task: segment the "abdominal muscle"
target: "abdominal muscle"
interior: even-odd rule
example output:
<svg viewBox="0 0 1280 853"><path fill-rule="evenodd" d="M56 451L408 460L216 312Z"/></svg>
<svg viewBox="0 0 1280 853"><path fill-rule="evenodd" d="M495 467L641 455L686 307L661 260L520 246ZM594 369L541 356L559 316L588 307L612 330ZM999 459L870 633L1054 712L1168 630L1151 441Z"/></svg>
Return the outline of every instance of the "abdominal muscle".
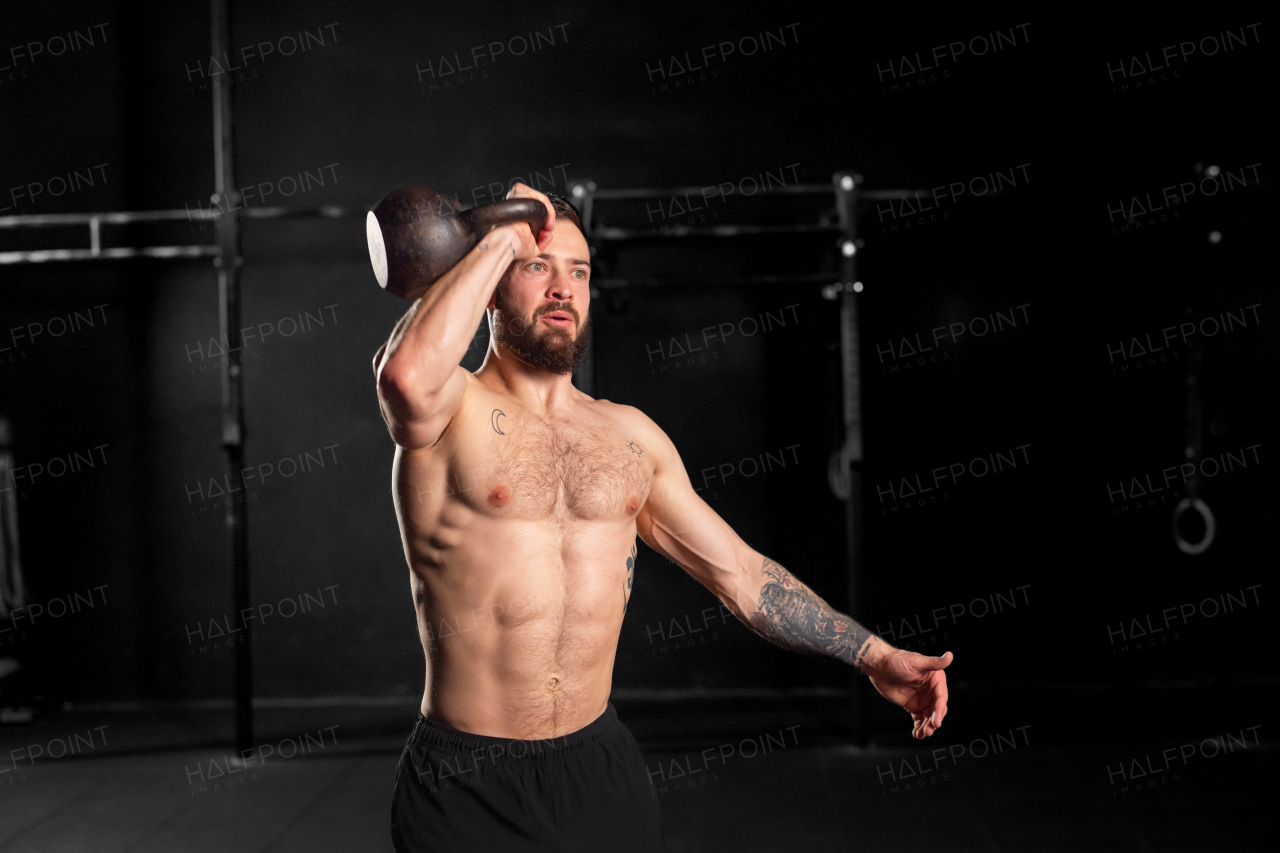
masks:
<svg viewBox="0 0 1280 853"><path fill-rule="evenodd" d="M422 642L427 660L427 681L421 708L423 715L464 732L498 737L534 739L557 737L583 728L606 710L626 594L627 560L636 538L635 517L583 520L561 511L561 501L549 518L489 514L478 502L502 484L478 482L465 493L411 485L446 480L434 451L398 451L393 482Z"/></svg>

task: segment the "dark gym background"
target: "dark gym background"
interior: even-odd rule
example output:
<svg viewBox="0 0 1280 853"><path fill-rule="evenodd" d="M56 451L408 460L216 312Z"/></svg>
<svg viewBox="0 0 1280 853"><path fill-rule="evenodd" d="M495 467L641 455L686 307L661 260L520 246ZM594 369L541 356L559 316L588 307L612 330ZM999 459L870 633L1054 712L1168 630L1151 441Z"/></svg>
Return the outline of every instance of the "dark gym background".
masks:
<svg viewBox="0 0 1280 853"><path fill-rule="evenodd" d="M862 175L861 189L930 189L997 173L1018 177L1000 192L943 199L936 212L865 203L860 210L859 272L866 506L861 600L848 602L844 505L828 487L828 459L842 441L838 307L817 284L733 286L727 274L832 270L840 257L831 235L599 245L593 277L721 276L700 286L607 288L592 296L595 396L641 407L673 438L701 494L745 539L897 645L955 657L947 724L927 743L912 742L908 718L831 663L786 654L705 610L718 602L680 570L643 546L614 674L614 702L654 763L670 850L902 849L1265 849L1275 820L1257 808L1274 768L1276 509L1270 454L1276 407L1274 288L1274 53L1266 20L1216 7L1185 18L1041 19L1031 11L928 17L920 9L814 5L381 4L232 2L231 43L236 49L308 31L325 42L289 56L256 54L233 82L238 185L271 185L275 203L367 209L397 186L431 185L472 204L500 199L514 178L541 189L751 185L745 179L827 184L841 170ZM295 477L275 476L247 490L252 603L303 602L254 630L255 738L265 744L326 730L327 745L224 788L189 771L231 750L232 651L201 632L232 611L222 504L209 483L222 481L217 287L209 258L0 265L0 409L21 478L0 483L5 509L15 508L29 599L47 612L1 620L0 850L391 849L385 822L395 763L422 693L422 660L389 486L393 445L378 414L370 358L407 306L375 286L360 218L244 222L243 325L271 331L244 348L248 464L303 460ZM208 3L67 3L6 9L0 56L0 215L208 208L213 176ZM1132 494L1186 460L1186 364L1199 346L1204 454L1231 466L1198 486L1217 523L1212 546L1194 557L1174 547L1170 493ZM600 201L597 222L648 227L831 219L829 199L800 204L734 191L697 211ZM903 501L901 481L1017 448L1018 466L950 483L944 500ZM214 242L212 222L104 228L104 245ZM440 61L539 30L555 44L448 76ZM699 355L673 353L671 341L769 312L788 321L765 332L717 337ZM693 773L700 751L784 731L788 747ZM705 47L769 31L785 44L676 73ZM83 231L0 229L0 252L81 244ZM1000 313L1018 321L909 355L936 328ZM1014 40L998 52L929 62L932 48L999 31ZM1231 32L1231 49L1159 62L1161 48ZM94 45L53 57L23 47L74 31L94 33ZM1206 189L1161 205L1163 188L1187 183ZM488 340L482 329L464 364L478 368ZM56 758L47 745L79 735L79 748ZM1163 342L1160 331L1190 321L1197 332ZM56 177L93 172L55 197ZM71 457L73 472L53 477L50 460ZM290 176L307 188L280 200ZM939 763L931 749L966 748Z"/></svg>

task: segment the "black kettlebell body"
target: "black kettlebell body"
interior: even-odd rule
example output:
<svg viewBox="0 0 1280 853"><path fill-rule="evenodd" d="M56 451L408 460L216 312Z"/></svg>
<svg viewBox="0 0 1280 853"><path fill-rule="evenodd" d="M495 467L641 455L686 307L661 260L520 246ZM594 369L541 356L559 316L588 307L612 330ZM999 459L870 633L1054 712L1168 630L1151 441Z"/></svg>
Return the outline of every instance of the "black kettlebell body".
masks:
<svg viewBox="0 0 1280 853"><path fill-rule="evenodd" d="M463 210L455 200L426 187L412 187L395 190L384 197L366 217L366 230L371 263L379 284L387 291L403 298L417 298L460 261L492 226L527 221L535 237L546 223L547 209L538 199L518 198Z"/></svg>

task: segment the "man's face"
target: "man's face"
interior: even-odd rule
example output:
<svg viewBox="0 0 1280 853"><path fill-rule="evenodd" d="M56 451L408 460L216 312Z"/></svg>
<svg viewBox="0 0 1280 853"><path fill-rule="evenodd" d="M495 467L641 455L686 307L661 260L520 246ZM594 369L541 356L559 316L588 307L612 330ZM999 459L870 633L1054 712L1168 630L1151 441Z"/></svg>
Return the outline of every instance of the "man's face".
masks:
<svg viewBox="0 0 1280 853"><path fill-rule="evenodd" d="M590 263L587 243L581 232L568 220L558 219L552 241L537 258L512 264L495 290L490 304L494 311L492 326L495 343L508 348L533 367L553 374L572 374L584 358L589 337Z"/></svg>

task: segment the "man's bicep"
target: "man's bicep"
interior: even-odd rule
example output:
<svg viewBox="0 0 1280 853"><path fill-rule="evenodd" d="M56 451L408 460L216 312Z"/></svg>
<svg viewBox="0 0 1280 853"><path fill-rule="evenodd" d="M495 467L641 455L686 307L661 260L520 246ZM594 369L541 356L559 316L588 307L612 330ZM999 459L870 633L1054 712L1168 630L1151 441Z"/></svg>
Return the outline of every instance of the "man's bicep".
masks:
<svg viewBox="0 0 1280 853"><path fill-rule="evenodd" d="M400 446L410 449L431 445L438 439L461 408L468 385L469 372L458 365L440 390L432 394L424 394L411 385L400 387L379 383L379 398L384 417L393 438Z"/></svg>
<svg viewBox="0 0 1280 853"><path fill-rule="evenodd" d="M693 577L723 599L733 602L741 597L749 569L748 563L753 552L731 527L697 494L673 446L667 441L659 443L658 462L648 499L637 517L638 533L647 545L682 567Z"/></svg>

